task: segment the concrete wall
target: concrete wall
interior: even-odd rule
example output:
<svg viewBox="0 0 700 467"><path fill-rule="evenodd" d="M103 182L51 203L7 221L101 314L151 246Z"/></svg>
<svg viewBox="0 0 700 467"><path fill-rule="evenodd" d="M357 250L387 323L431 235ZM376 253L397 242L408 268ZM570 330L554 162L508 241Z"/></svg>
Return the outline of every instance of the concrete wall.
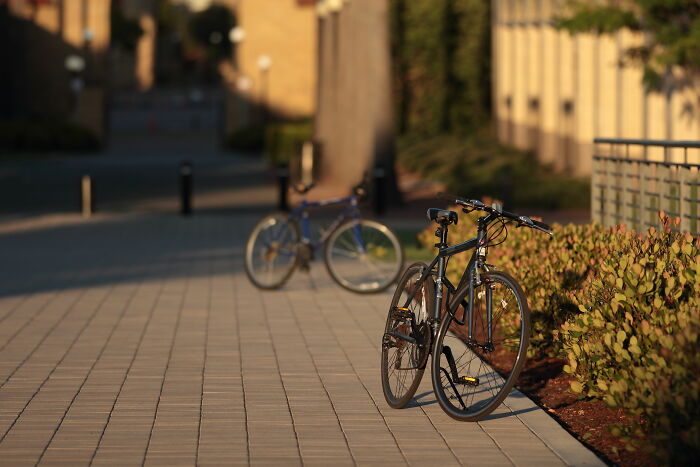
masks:
<svg viewBox="0 0 700 467"><path fill-rule="evenodd" d="M315 110L316 58L316 19L315 10L312 4L295 0L238 0L229 2L235 7L238 24L246 35L236 46L236 92L253 105L264 105L272 113L287 117L299 117L312 115ZM269 57L269 69L261 68L261 57ZM245 126L245 122L238 122L238 126Z"/></svg>
<svg viewBox="0 0 700 467"><path fill-rule="evenodd" d="M670 89L665 93L645 94L641 80L642 69L619 65L623 49L641 42L641 36L625 31L609 37L588 34L571 35L553 28L549 20L565 2L558 0L493 0L493 106L500 141L522 149L535 151L541 160L563 171L581 175L590 175L593 137L645 138L654 139L700 139L700 110L698 89ZM660 160L664 157L661 150L650 150L648 157ZM673 151L670 156L681 162L683 155L680 151ZM700 163L700 154L690 156Z"/></svg>
<svg viewBox="0 0 700 467"><path fill-rule="evenodd" d="M9 66L20 79L14 81L16 85L16 95L13 100L13 118L23 118L35 116L47 116L57 118L73 118L101 135L104 128L104 108L105 96L104 83L107 76L106 52L110 41L110 0L65 0L57 2L33 4L27 0L10 0L7 5L18 46L23 49L16 63ZM85 58L86 68L83 74L84 88L77 103L71 99L70 78L64 65L66 56L76 54ZM86 37L85 30L91 32Z"/></svg>

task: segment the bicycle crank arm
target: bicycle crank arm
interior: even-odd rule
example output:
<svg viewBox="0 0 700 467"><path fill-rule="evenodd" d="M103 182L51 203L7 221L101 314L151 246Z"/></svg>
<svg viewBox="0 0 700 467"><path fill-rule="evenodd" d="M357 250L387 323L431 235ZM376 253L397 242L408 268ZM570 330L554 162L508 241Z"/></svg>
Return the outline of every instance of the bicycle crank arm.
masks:
<svg viewBox="0 0 700 467"><path fill-rule="evenodd" d="M450 377L449 373L446 369L441 367L440 369L444 374L450 384L455 395L458 399L462 407L465 411L468 410L466 406L463 401L461 396L455 385Z"/></svg>
<svg viewBox="0 0 700 467"><path fill-rule="evenodd" d="M417 342L415 338L408 336L405 335L395 331L393 331L386 334L397 339L403 340L415 345L417 344Z"/></svg>
<svg viewBox="0 0 700 467"><path fill-rule="evenodd" d="M459 376L452 352L450 346L444 346L442 350L448 362L452 376L450 380L460 384L472 386L479 386L479 379L477 378L466 376Z"/></svg>

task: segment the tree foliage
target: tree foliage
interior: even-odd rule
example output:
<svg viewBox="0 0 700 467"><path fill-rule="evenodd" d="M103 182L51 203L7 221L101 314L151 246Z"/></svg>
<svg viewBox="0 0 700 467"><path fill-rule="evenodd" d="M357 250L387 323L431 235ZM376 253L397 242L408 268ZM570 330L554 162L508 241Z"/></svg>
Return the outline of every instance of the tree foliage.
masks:
<svg viewBox="0 0 700 467"><path fill-rule="evenodd" d="M143 31L137 20L126 17L123 12L118 2L112 2L111 7L110 23L111 25L111 39L113 43L129 51L134 51Z"/></svg>
<svg viewBox="0 0 700 467"><path fill-rule="evenodd" d="M192 39L204 49L210 57L216 60L229 57L231 53L231 43L229 37L229 32L236 24L236 19L232 11L227 6L214 4L205 10L194 14L190 19L189 30Z"/></svg>
<svg viewBox="0 0 700 467"><path fill-rule="evenodd" d="M488 117L490 110L490 2L482 0L392 0L392 18L391 39L398 128L399 133L412 133L431 135L447 132L468 132L477 127Z"/></svg>
<svg viewBox="0 0 700 467"><path fill-rule="evenodd" d="M664 81L664 77L670 77L675 67L680 67L685 73L696 74L700 73L700 0L569 0L567 13L560 15L555 22L557 26L572 33L589 32L604 34L611 34L626 28L643 33L645 38L643 45L626 48L625 54L628 60L641 64L644 68L644 80L648 89L659 89Z"/></svg>

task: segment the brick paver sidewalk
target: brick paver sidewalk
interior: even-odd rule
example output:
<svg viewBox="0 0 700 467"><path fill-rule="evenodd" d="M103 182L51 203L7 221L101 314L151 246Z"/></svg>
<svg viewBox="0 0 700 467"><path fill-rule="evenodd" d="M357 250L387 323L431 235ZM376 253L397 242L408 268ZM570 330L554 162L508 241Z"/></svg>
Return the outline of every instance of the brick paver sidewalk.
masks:
<svg viewBox="0 0 700 467"><path fill-rule="evenodd" d="M414 406L403 410L391 410L383 400L379 375L379 343L390 295L357 296L339 289L329 279L321 263L314 263L311 274L297 273L281 292L259 292L248 283L242 268L242 247L254 218L230 215L202 215L187 219L166 215L122 216L0 233L0 465L222 465L226 464L413 465L595 465L601 462L526 398L515 395L502 409L481 423L459 423L447 417L435 402L427 373Z"/></svg>

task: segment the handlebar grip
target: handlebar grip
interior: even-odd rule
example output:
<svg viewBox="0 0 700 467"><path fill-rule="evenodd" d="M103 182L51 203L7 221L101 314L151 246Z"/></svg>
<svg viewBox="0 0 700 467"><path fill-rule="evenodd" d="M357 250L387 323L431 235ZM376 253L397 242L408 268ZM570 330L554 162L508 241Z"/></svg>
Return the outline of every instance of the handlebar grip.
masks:
<svg viewBox="0 0 700 467"><path fill-rule="evenodd" d="M550 226L542 222L534 220L532 220L533 224L539 228L550 232L552 230Z"/></svg>

